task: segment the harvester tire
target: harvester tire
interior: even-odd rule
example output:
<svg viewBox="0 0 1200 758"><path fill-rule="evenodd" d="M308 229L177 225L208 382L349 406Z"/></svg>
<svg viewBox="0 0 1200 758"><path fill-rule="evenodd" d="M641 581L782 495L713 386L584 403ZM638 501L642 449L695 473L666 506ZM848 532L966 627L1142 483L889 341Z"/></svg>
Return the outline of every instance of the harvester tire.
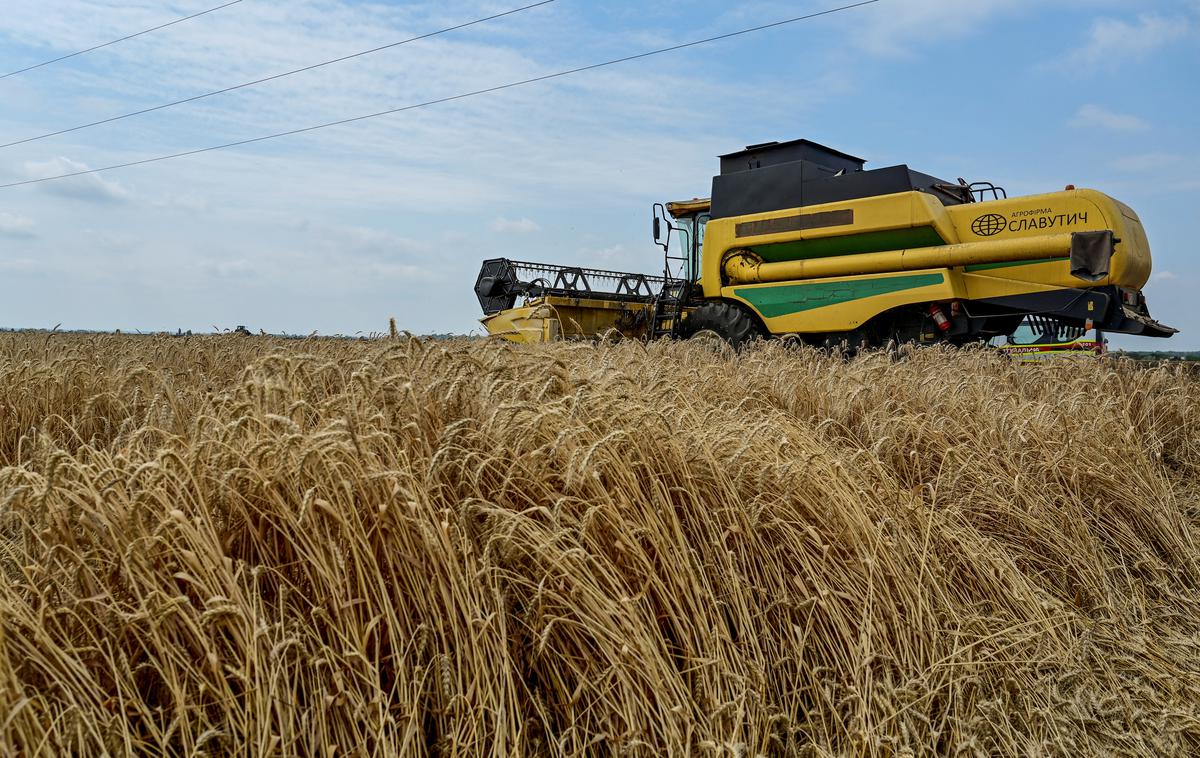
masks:
<svg viewBox="0 0 1200 758"><path fill-rule="evenodd" d="M680 325L680 336L688 340L705 332L715 334L738 351L750 343L764 338L765 333L761 325L753 316L734 304L726 302L709 302L703 304L690 314Z"/></svg>

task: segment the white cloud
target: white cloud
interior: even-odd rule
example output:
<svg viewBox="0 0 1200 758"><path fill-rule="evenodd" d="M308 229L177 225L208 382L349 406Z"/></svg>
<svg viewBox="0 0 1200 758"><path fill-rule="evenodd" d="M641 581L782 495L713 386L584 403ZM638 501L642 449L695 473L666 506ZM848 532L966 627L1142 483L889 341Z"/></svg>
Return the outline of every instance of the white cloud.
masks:
<svg viewBox="0 0 1200 758"><path fill-rule="evenodd" d="M966 36L981 28L985 22L999 13L1015 10L1026 4L1024 0L902 0L900 2L868 7L859 15L847 18L846 22L855 29L854 39L859 46L874 54L886 57L904 56L923 44Z"/></svg>
<svg viewBox="0 0 1200 758"><path fill-rule="evenodd" d="M374 262L367 265L364 269L375 279L389 281L430 281L431 279L428 267L404 263L388 262Z"/></svg>
<svg viewBox="0 0 1200 758"><path fill-rule="evenodd" d="M1189 36L1192 31L1192 23L1185 17L1166 17L1156 14L1141 14L1135 22L1109 18L1098 18L1093 21L1085 44L1067 56L1068 62L1083 65L1090 65L1115 62L1127 58L1139 58Z"/></svg>
<svg viewBox="0 0 1200 758"><path fill-rule="evenodd" d="M199 263L200 268L211 276L222 279L248 276L255 273L252 264L244 259L236 259L232 260L207 260Z"/></svg>
<svg viewBox="0 0 1200 758"><path fill-rule="evenodd" d="M1163 152L1153 152L1149 153L1130 155L1114 160L1112 165L1119 170L1129 172L1140 172L1161 171L1173 168L1185 163L1186 159L1182 156L1176 154Z"/></svg>
<svg viewBox="0 0 1200 758"><path fill-rule="evenodd" d="M211 208L209 201L205 198L191 193L175 194L169 192L150 203L153 207L178 209L197 212L208 212Z"/></svg>
<svg viewBox="0 0 1200 758"><path fill-rule="evenodd" d="M69 178L46 182L35 186L45 192L90 202L105 203L119 203L127 201L130 197L129 191L116 181L108 180L97 174L88 174ZM60 156L46 161L33 161L25 162L23 167L27 177L33 179L68 174L90 170L89 165Z"/></svg>
<svg viewBox="0 0 1200 758"><path fill-rule="evenodd" d="M340 250L355 257L373 257L385 259L400 257L426 259L434 253L434 248L430 243L406 238L389 231L370 227L319 227L315 229L311 225L307 226L334 250Z"/></svg>
<svg viewBox="0 0 1200 758"><path fill-rule="evenodd" d="M620 259L626 254L626 248L624 244L619 243L608 247L597 250L586 251L582 253L580 257L584 260L590 260L600 262L607 262Z"/></svg>
<svg viewBox="0 0 1200 758"><path fill-rule="evenodd" d="M1110 131L1131 133L1149 130L1150 126L1146 121L1135 115L1116 112L1094 104L1085 104L1078 110L1070 125L1080 128L1102 128Z"/></svg>
<svg viewBox="0 0 1200 758"><path fill-rule="evenodd" d="M0 236L18 239L27 239L35 237L33 219L4 212L0 212Z"/></svg>
<svg viewBox="0 0 1200 758"><path fill-rule="evenodd" d="M490 229L494 232L499 233L506 233L527 234L537 232L541 230L540 226L532 220L524 217L519 219L513 220L504 217L500 217L493 220L490 225Z"/></svg>
<svg viewBox="0 0 1200 758"><path fill-rule="evenodd" d="M20 259L10 259L0 258L0 272L9 273L29 273L37 270L42 267L36 260L22 258Z"/></svg>
<svg viewBox="0 0 1200 758"><path fill-rule="evenodd" d="M1154 273L1152 277L1153 281L1158 282L1166 282L1178 280L1179 276L1174 272L1167 270Z"/></svg>
<svg viewBox="0 0 1200 758"><path fill-rule="evenodd" d="M1046 10L1051 5L1041 0L899 0L886 6L869 6L860 14L846 14L841 23L850 31L848 37L856 46L881 57L905 57L952 40L986 32L989 26L1003 15L1023 16L1027 23L1038 23L1033 13ZM1057 61L1079 66L1093 66L1100 63L1141 57L1193 35L1199 23L1181 15L1170 17L1154 13L1142 13L1134 21L1103 17L1094 19L1081 46ZM1114 0L1059 0L1054 6L1065 6L1079 9L1112 7L1119 4ZM1194 2L1196 9L1200 13L1200 2Z"/></svg>

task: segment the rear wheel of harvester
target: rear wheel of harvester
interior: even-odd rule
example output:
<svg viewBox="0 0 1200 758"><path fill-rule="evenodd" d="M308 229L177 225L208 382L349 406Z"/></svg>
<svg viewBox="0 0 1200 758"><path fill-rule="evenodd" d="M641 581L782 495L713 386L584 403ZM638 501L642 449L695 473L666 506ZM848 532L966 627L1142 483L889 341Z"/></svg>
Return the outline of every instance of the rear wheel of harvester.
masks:
<svg viewBox="0 0 1200 758"><path fill-rule="evenodd" d="M740 349L752 342L764 338L765 332L758 321L754 317L738 306L725 302L705 302L694 311L680 324L680 336L686 339L715 334L736 349Z"/></svg>

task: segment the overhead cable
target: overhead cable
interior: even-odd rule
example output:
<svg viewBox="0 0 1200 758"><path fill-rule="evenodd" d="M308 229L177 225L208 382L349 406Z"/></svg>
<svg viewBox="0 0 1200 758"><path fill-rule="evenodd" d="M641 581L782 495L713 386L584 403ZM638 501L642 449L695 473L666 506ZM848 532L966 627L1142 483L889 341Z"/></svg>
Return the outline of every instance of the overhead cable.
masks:
<svg viewBox="0 0 1200 758"><path fill-rule="evenodd" d="M3 184L0 189L22 186L117 170L252 144L348 124L501 91L663 54L770 29L873 4L881 0L863 0L855 3L702 39L549 74L391 109L243 140L97 168Z"/></svg>
<svg viewBox="0 0 1200 758"><path fill-rule="evenodd" d="M0 75L0 80L27 72L72 58L132 39L212 13L242 2L244 0L232 0L221 5L147 29L107 42L82 50L65 55L17 70Z"/></svg>
<svg viewBox="0 0 1200 758"><path fill-rule="evenodd" d="M110 123L158 111L261 84L411 43L498 19L552 3L557 0L543 0L535 3L507 11L359 52L258 79L147 108L3 144L0 144L0 149L37 141Z"/></svg>

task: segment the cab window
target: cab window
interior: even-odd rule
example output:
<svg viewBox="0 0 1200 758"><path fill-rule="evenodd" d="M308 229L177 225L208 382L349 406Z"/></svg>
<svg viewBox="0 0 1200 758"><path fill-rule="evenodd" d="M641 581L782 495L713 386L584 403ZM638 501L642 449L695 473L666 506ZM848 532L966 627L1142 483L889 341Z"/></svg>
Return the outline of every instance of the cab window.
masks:
<svg viewBox="0 0 1200 758"><path fill-rule="evenodd" d="M710 219L710 215L706 213L698 216L696 220L696 240L691 259L690 279L699 279L701 275L700 266L702 255L706 226Z"/></svg>

